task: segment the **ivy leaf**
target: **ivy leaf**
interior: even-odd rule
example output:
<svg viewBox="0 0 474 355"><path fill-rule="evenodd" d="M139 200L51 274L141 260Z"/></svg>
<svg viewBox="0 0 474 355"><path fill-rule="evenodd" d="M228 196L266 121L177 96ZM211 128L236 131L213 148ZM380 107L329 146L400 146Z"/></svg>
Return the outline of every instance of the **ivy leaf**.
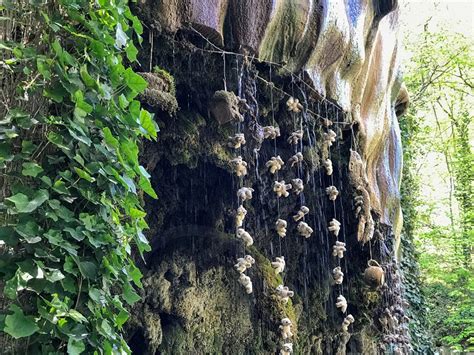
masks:
<svg viewBox="0 0 474 355"><path fill-rule="evenodd" d="M133 290L133 289L129 283L125 283L124 286L123 293L122 295L125 301L130 305L132 305L142 298Z"/></svg>
<svg viewBox="0 0 474 355"><path fill-rule="evenodd" d="M139 183L140 188L151 197L155 199L159 198L158 197L151 184L149 180L146 178L142 176L140 176Z"/></svg>
<svg viewBox="0 0 474 355"><path fill-rule="evenodd" d="M39 230L39 226L37 224L34 220L30 220L19 224L15 227L15 231L21 236L30 244L38 243L42 239L38 234Z"/></svg>
<svg viewBox="0 0 474 355"><path fill-rule="evenodd" d="M69 316L76 321L80 323L88 323L88 321L81 313L74 309L70 309L68 313Z"/></svg>
<svg viewBox="0 0 474 355"><path fill-rule="evenodd" d="M49 196L48 192L45 190L38 190L34 195L32 200L29 200L27 196L21 193L16 194L6 199L8 201L14 203L18 213L29 213L35 210L40 206L46 201L48 200Z"/></svg>
<svg viewBox="0 0 474 355"><path fill-rule="evenodd" d="M24 176L28 176L35 177L44 170L43 169L43 168L37 164L33 162L26 162L22 164L23 169L22 172L23 177Z"/></svg>
<svg viewBox="0 0 474 355"><path fill-rule="evenodd" d="M84 170L76 167L74 169L79 176L84 179L88 181L89 182L93 182L96 180L91 175Z"/></svg>
<svg viewBox="0 0 474 355"><path fill-rule="evenodd" d="M84 83L89 87L94 87L95 85L95 81L90 75L88 72L86 63L80 68L80 75Z"/></svg>
<svg viewBox="0 0 474 355"><path fill-rule="evenodd" d="M125 83L129 88L137 92L141 92L146 89L148 85L146 81L139 75L134 72L131 68L127 68L124 73L124 77Z"/></svg>
<svg viewBox="0 0 474 355"><path fill-rule="evenodd" d="M91 279L95 279L97 275L97 267L95 263L88 261L84 261L80 262L79 260L78 265L79 269L82 275L87 278Z"/></svg>
<svg viewBox="0 0 474 355"><path fill-rule="evenodd" d="M145 132L144 131L145 135L150 136L154 139L156 139L157 135L157 131L153 120L151 114L147 111L142 109L139 117L141 126Z"/></svg>
<svg viewBox="0 0 474 355"><path fill-rule="evenodd" d="M132 62L136 61L138 52L137 48L130 42L126 48L125 51L128 59Z"/></svg>
<svg viewBox="0 0 474 355"><path fill-rule="evenodd" d="M5 327L4 331L16 339L30 336L39 330L39 328L36 323L32 316L25 316L22 309L13 303L11 306L10 304L10 309L13 313L6 316L5 321Z"/></svg>
<svg viewBox="0 0 474 355"><path fill-rule="evenodd" d="M111 130L107 127L106 127L103 129L104 139L106 143L106 144L112 147L117 148L119 147L119 143L117 139L114 137L113 136Z"/></svg>
<svg viewBox="0 0 474 355"><path fill-rule="evenodd" d="M84 340L77 340L71 337L70 337L68 341L67 348L67 353L70 355L78 355L85 351L85 345L83 341Z"/></svg>

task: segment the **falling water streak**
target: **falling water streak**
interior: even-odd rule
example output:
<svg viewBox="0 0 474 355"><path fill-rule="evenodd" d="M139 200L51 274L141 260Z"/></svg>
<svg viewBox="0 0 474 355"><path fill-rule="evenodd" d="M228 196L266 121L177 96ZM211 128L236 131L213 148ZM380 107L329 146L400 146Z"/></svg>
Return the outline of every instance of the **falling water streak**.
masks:
<svg viewBox="0 0 474 355"><path fill-rule="evenodd" d="M226 62L225 53L222 54L223 60L223 78L224 90L227 91L227 87L226 72Z"/></svg>
<svg viewBox="0 0 474 355"><path fill-rule="evenodd" d="M342 176L341 159L338 159L338 172L339 170L338 179L339 201L340 209L341 223L343 227L342 230L342 237L343 243L346 243L346 228L342 196L343 190ZM347 276L348 273L347 252L344 258L344 271ZM337 140L336 145L339 157L341 157L341 147L340 142L341 141ZM350 294L350 282L347 282L347 293Z"/></svg>

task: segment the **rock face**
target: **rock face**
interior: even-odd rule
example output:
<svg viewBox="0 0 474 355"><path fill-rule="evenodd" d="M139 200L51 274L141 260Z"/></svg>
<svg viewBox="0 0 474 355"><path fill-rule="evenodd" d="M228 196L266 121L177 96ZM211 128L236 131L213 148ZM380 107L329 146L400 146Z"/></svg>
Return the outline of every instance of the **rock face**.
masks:
<svg viewBox="0 0 474 355"><path fill-rule="evenodd" d="M403 294L395 256L401 225L399 194L401 147L397 116L404 112L409 98L400 80L398 52L398 13L396 1L226 0L176 0L163 2L141 0L136 9L149 27L149 40L144 46L140 62L158 66L174 75L178 113L168 112L158 97L144 99L156 116L161 129L158 141L145 147L143 161L151 173L159 200L146 202L153 250L142 267L145 275L144 302L137 306L130 330L131 347L137 353L183 354L187 353L272 354L283 347L279 326L283 317L292 320L293 353L375 353L379 351L408 351L409 345L403 308ZM254 244L246 249L235 235L235 213L239 205L236 193L243 186L254 189L253 198L243 204L247 211L243 226L253 238ZM369 259L378 259L385 273L386 284L373 290L364 284L362 275ZM237 258L251 254L257 262L246 273L252 281L253 292L249 295L239 283L239 274L233 267ZM215 107L215 92L239 99L240 112L235 112L237 105L228 108L229 117L221 117L217 112L226 112L224 100L219 101L219 111ZM273 189L276 180L298 185L298 194L288 187L288 197L277 197ZM300 236L301 229L293 219L303 204L310 210L301 217L312 231ZM275 290L282 283L296 294L286 303L281 303ZM238 155L245 162L248 173L241 177L235 176L232 162ZM287 264L282 275L275 274L270 262L283 255ZM343 259L331 256L335 240L347 243ZM274 176L264 164L277 156L284 162ZM279 218L288 221L286 237L279 236L273 226ZM348 300L348 313L342 314L335 304L340 293ZM339 265L344 275L342 285L334 286L332 270ZM227 143L236 135L245 135L245 143L235 149ZM341 331L341 324L349 313L356 319L347 332ZM325 194L330 185L338 189L340 195L332 202ZM333 218L341 225L336 234L327 229ZM358 243L362 217L366 239ZM357 177L353 172L353 154L357 154ZM301 152L302 160L292 157Z"/></svg>

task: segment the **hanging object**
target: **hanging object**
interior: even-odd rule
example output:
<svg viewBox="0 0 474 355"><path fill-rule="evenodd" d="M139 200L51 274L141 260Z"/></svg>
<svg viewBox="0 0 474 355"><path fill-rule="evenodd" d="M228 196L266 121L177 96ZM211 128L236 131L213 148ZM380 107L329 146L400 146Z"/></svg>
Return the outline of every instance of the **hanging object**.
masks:
<svg viewBox="0 0 474 355"><path fill-rule="evenodd" d="M212 115L221 125L232 121L243 122L244 118L241 112L245 112L249 110L249 107L246 100L240 98L233 92L222 90L220 90L215 92L210 102L209 109Z"/></svg>
<svg viewBox="0 0 474 355"><path fill-rule="evenodd" d="M337 136L337 134L331 129L329 129L327 133L323 133L323 139L325 144L329 147L331 147L335 141Z"/></svg>
<svg viewBox="0 0 474 355"><path fill-rule="evenodd" d="M341 259L344 257L344 253L346 250L346 245L344 242L336 241L335 245L333 245L333 256L337 256L340 260Z"/></svg>
<svg viewBox="0 0 474 355"><path fill-rule="evenodd" d="M344 274L341 270L341 267L339 266L335 268L334 268L332 272L333 276L333 277L335 284L342 284L344 276Z"/></svg>
<svg viewBox="0 0 474 355"><path fill-rule="evenodd" d="M238 156L230 161L231 165L232 164L234 171L238 177L244 176L247 175L247 163L244 161L243 160L241 156Z"/></svg>
<svg viewBox="0 0 474 355"><path fill-rule="evenodd" d="M275 224L276 230L278 235L282 238L284 238L286 235L287 229L287 223L286 221L282 219L278 219Z"/></svg>
<svg viewBox="0 0 474 355"><path fill-rule="evenodd" d="M263 128L263 137L266 139L275 139L276 137L280 137L280 127L270 126L266 126L264 127Z"/></svg>
<svg viewBox="0 0 474 355"><path fill-rule="evenodd" d="M296 215L293 216L294 221L298 221L304 218L305 215L309 213L309 208L305 206L301 206L299 211L298 211Z"/></svg>
<svg viewBox="0 0 474 355"><path fill-rule="evenodd" d="M335 201L336 200L339 193L338 189L334 186L330 186L326 188L326 193L331 201Z"/></svg>
<svg viewBox="0 0 474 355"><path fill-rule="evenodd" d="M243 258L239 258L238 257L237 262L234 266L234 267L239 273L243 273L252 266L255 262L254 258L253 257L249 255L245 255Z"/></svg>
<svg viewBox="0 0 474 355"><path fill-rule="evenodd" d="M342 325L342 331L344 332L348 332L348 328L350 325L350 324L354 323L355 320L354 317L350 314L344 318Z"/></svg>
<svg viewBox="0 0 474 355"><path fill-rule="evenodd" d="M264 139L275 139L280 136L280 129L279 127L271 126L265 126L264 128L263 126Z"/></svg>
<svg viewBox="0 0 474 355"><path fill-rule="evenodd" d="M243 187L237 191L237 197L243 201L241 202L252 199L252 194L254 191L254 189L253 188Z"/></svg>
<svg viewBox="0 0 474 355"><path fill-rule="evenodd" d="M285 340L294 336L291 330L292 324L291 320L288 318L283 318L282 320L281 318L281 323L279 327L279 330L280 328L282 338Z"/></svg>
<svg viewBox="0 0 474 355"><path fill-rule="evenodd" d="M271 262L271 265L275 272L275 274L278 274L283 272L285 268L286 263L284 257L282 256L278 257L275 257L275 261Z"/></svg>
<svg viewBox="0 0 474 355"><path fill-rule="evenodd" d="M339 235L341 223L337 220L334 217L329 223L328 230L333 233L336 237Z"/></svg>
<svg viewBox="0 0 474 355"><path fill-rule="evenodd" d="M237 133L232 137L228 137L228 146L232 148L237 149L241 148L241 146L246 144L246 142L245 137L243 133Z"/></svg>
<svg viewBox="0 0 474 355"><path fill-rule="evenodd" d="M365 163L359 153L353 150L350 150L350 158L348 167L349 177L349 181L356 193L354 204L356 208L356 217L359 219L358 224L357 239L364 244L373 238L375 228L375 224L371 212L370 189L367 176Z"/></svg>
<svg viewBox="0 0 474 355"><path fill-rule="evenodd" d="M290 190L292 187L292 185L290 184L286 184L284 180L280 180L282 181L275 181L274 184L273 191L276 192L277 196L280 197L287 197L289 196L289 192L286 190Z"/></svg>
<svg viewBox="0 0 474 355"><path fill-rule="evenodd" d="M242 240L245 244L247 247L253 245L253 239L249 233L242 228L238 228L237 231L237 238L242 239Z"/></svg>
<svg viewBox="0 0 474 355"><path fill-rule="evenodd" d="M313 232L313 230L306 222L300 221L297 227L297 229L298 233L304 237L307 238L309 238Z"/></svg>
<svg viewBox="0 0 474 355"><path fill-rule="evenodd" d="M245 219L247 212L247 210L241 205L240 205L237 210L236 215L236 226L237 228L242 227L244 219Z"/></svg>
<svg viewBox="0 0 474 355"><path fill-rule="evenodd" d="M296 131L291 133L291 134L287 140L288 143L294 145L298 144L299 141L302 140L304 134L302 130L298 130Z"/></svg>
<svg viewBox="0 0 474 355"><path fill-rule="evenodd" d="M333 165L331 160L329 159L325 159L323 163L323 167L324 166L326 170L326 174L329 175L329 176L333 174Z"/></svg>
<svg viewBox="0 0 474 355"><path fill-rule="evenodd" d="M271 157L271 159L266 163L266 167L269 169L271 174L274 174L281 169L284 164L284 163L280 156L279 155L275 157Z"/></svg>
<svg viewBox="0 0 474 355"><path fill-rule="evenodd" d="M368 262L368 266L365 270L364 275L364 280L368 286L375 288L383 285L385 281L385 273L384 271L377 261L370 259Z"/></svg>
<svg viewBox="0 0 474 355"><path fill-rule="evenodd" d="M344 313L346 312L347 308L347 302L346 298L342 295L340 295L337 297L336 306L338 308L340 308L341 312Z"/></svg>
<svg viewBox="0 0 474 355"><path fill-rule="evenodd" d="M287 286L279 285L276 289L276 294L279 299L284 303L287 303L289 299L289 298L294 296L294 292L290 290L289 289Z"/></svg>
<svg viewBox="0 0 474 355"><path fill-rule="evenodd" d="M301 163L303 160L303 154L300 152L297 153L291 157L290 158L288 161L288 163L290 166L291 167L295 166L297 164Z"/></svg>
<svg viewBox="0 0 474 355"><path fill-rule="evenodd" d="M239 282L245 289L247 294L251 294L253 292L253 288L252 283L250 277L242 273L241 273L239 278Z"/></svg>
<svg viewBox="0 0 474 355"><path fill-rule="evenodd" d="M289 111L296 113L300 113L303 108L302 104L299 101L299 99L291 97L287 100L287 102L286 103L288 111Z"/></svg>
<svg viewBox="0 0 474 355"><path fill-rule="evenodd" d="M304 189L304 185L302 179L298 178L294 179L292 179L292 184L291 184L296 195L299 195Z"/></svg>
<svg viewBox="0 0 474 355"><path fill-rule="evenodd" d="M286 343L284 344L283 344L281 349L280 350L280 355L291 355L293 352L293 344L291 343Z"/></svg>

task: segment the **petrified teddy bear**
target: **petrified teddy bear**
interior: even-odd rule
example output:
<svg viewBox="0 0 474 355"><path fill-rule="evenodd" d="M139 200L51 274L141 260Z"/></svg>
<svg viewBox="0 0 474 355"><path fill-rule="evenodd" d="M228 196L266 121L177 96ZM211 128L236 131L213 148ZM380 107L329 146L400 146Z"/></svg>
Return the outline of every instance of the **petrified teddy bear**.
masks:
<svg viewBox="0 0 474 355"><path fill-rule="evenodd" d="M270 126L266 126L264 127L263 128L263 137L266 139L275 139L276 137L280 137L280 127Z"/></svg>
<svg viewBox="0 0 474 355"><path fill-rule="evenodd" d="M337 237L339 234L341 223L334 218L329 222L328 230L331 232Z"/></svg>
<svg viewBox="0 0 474 355"><path fill-rule="evenodd" d="M252 199L252 194L254 191L254 189L253 188L245 187L241 187L237 192L237 197L243 201L241 202Z"/></svg>
<svg viewBox="0 0 474 355"><path fill-rule="evenodd" d="M290 289L286 286L280 285L276 288L276 292L277 296L282 302L287 303L289 299L289 298L294 296L294 292L289 290Z"/></svg>
<svg viewBox="0 0 474 355"><path fill-rule="evenodd" d="M325 159L323 163L323 167L324 166L326 170L326 174L329 175L329 176L333 174L333 165L331 160L329 159Z"/></svg>
<svg viewBox="0 0 474 355"><path fill-rule="evenodd" d="M234 266L234 267L239 273L243 273L255 263L255 261L253 257L249 255L245 255L243 258L239 258L238 257L237 262Z"/></svg>
<svg viewBox="0 0 474 355"><path fill-rule="evenodd" d="M287 229L287 223L286 221L282 219L278 219L275 224L276 230L278 235L282 238L284 238L286 235Z"/></svg>
<svg viewBox="0 0 474 355"><path fill-rule="evenodd" d="M323 139L325 144L329 147L331 147L335 141L335 139L337 136L337 134L331 129L329 129L327 133L323 133Z"/></svg>
<svg viewBox="0 0 474 355"><path fill-rule="evenodd" d="M291 134L287 140L288 143L294 145L298 144L298 143L303 137L303 130L298 130L292 133Z"/></svg>
<svg viewBox="0 0 474 355"><path fill-rule="evenodd" d="M251 294L253 292L253 288L252 283L250 277L242 273L241 273L239 278L239 282L245 289L247 294Z"/></svg>
<svg viewBox="0 0 474 355"><path fill-rule="evenodd" d="M343 332L348 332L348 328L351 323L354 323L355 320L354 317L350 314L344 318L342 325L342 328Z"/></svg>
<svg viewBox="0 0 474 355"><path fill-rule="evenodd" d="M284 164L284 163L280 156L279 155L275 157L271 157L271 159L266 163L266 167L269 168L271 174L274 174L281 169Z"/></svg>
<svg viewBox="0 0 474 355"><path fill-rule="evenodd" d="M276 274L282 273L284 271L286 263L283 256L279 257L275 257L275 261L271 262L271 265L274 269Z"/></svg>
<svg viewBox="0 0 474 355"><path fill-rule="evenodd" d="M299 152L294 155L288 160L288 164L292 167L297 164L301 163L303 160L303 154L300 152Z"/></svg>
<svg viewBox="0 0 474 355"><path fill-rule="evenodd" d="M313 230L306 222L300 221L297 227L297 229L298 233L306 238L309 238L313 232Z"/></svg>
<svg viewBox="0 0 474 355"><path fill-rule="evenodd" d="M333 245L333 251L332 255L335 256L336 256L340 259L342 259L344 257L344 253L346 250L346 245L344 242L336 241L335 245Z"/></svg>
<svg viewBox="0 0 474 355"><path fill-rule="evenodd" d="M242 227L244 219L245 219L247 212L247 210L241 205L240 205L237 210L236 215L236 226L237 228Z"/></svg>
<svg viewBox="0 0 474 355"><path fill-rule="evenodd" d="M332 272L333 273L333 277L335 284L342 284L344 275L345 274L341 271L341 267L339 266L335 268L334 268Z"/></svg>
<svg viewBox="0 0 474 355"><path fill-rule="evenodd" d="M238 157L231 160L230 162L232 165L234 169L234 171L238 177L247 175L247 163L244 161L243 160L241 156L238 156Z"/></svg>
<svg viewBox="0 0 474 355"><path fill-rule="evenodd" d="M211 113L218 121L221 125L228 122L232 121L243 122L245 117L240 112L246 112L250 108L247 103L246 100L239 97L233 92L222 90L220 90L215 92L211 100L209 109Z"/></svg>
<svg viewBox="0 0 474 355"><path fill-rule="evenodd" d="M253 245L253 239L249 233L247 232L242 228L238 228L237 231L237 238L242 239L242 240L247 247Z"/></svg>
<svg viewBox="0 0 474 355"><path fill-rule="evenodd" d="M289 196L289 192L286 190L290 190L292 187L292 185L290 184L286 184L284 180L280 180L282 181L276 181L275 180L273 189L276 193L278 197L287 197Z"/></svg>
<svg viewBox="0 0 474 355"><path fill-rule="evenodd" d="M288 110L295 113L300 113L303 108L302 104L299 101L299 99L291 97L287 100L286 104L288 109Z"/></svg>
<svg viewBox="0 0 474 355"><path fill-rule="evenodd" d="M304 185L302 179L298 178L294 179L292 179L292 184L293 190L298 196L304 189Z"/></svg>
<svg viewBox="0 0 474 355"><path fill-rule="evenodd" d="M335 201L336 200L339 193L338 189L334 186L330 186L326 188L326 193L331 201Z"/></svg>
<svg viewBox="0 0 474 355"><path fill-rule="evenodd" d="M347 302L346 298L342 295L339 295L337 298L336 307L340 309L342 313L345 313L347 309Z"/></svg>
<svg viewBox="0 0 474 355"><path fill-rule="evenodd" d="M304 217L308 212L309 214L309 208L305 206L301 206L299 211L298 211L296 215L293 216L294 221L298 221L304 218Z"/></svg>
<svg viewBox="0 0 474 355"><path fill-rule="evenodd" d="M293 344L291 343L285 343L284 345L283 343L282 349L280 351L280 355L291 355L293 352Z"/></svg>
<svg viewBox="0 0 474 355"><path fill-rule="evenodd" d="M228 146L232 148L237 149L241 148L241 146L246 144L246 142L245 137L243 133L237 133L232 137L228 137Z"/></svg>
<svg viewBox="0 0 474 355"><path fill-rule="evenodd" d="M365 243L372 239L375 229L375 224L371 212L370 189L367 176L365 163L360 155L355 151L351 149L348 169L349 171L349 181L356 191L357 195L355 198L356 216L359 219L357 237L358 241Z"/></svg>
<svg viewBox="0 0 474 355"><path fill-rule="evenodd" d="M292 330L291 332L292 323L290 319L288 318L284 318L282 319L281 320L281 325L279 326L279 330L280 328L282 338L285 340L292 337L293 335Z"/></svg>
<svg viewBox="0 0 474 355"><path fill-rule="evenodd" d="M279 127L269 126L265 126L264 128L263 126L264 139L275 139L275 138L280 136L280 129Z"/></svg>

